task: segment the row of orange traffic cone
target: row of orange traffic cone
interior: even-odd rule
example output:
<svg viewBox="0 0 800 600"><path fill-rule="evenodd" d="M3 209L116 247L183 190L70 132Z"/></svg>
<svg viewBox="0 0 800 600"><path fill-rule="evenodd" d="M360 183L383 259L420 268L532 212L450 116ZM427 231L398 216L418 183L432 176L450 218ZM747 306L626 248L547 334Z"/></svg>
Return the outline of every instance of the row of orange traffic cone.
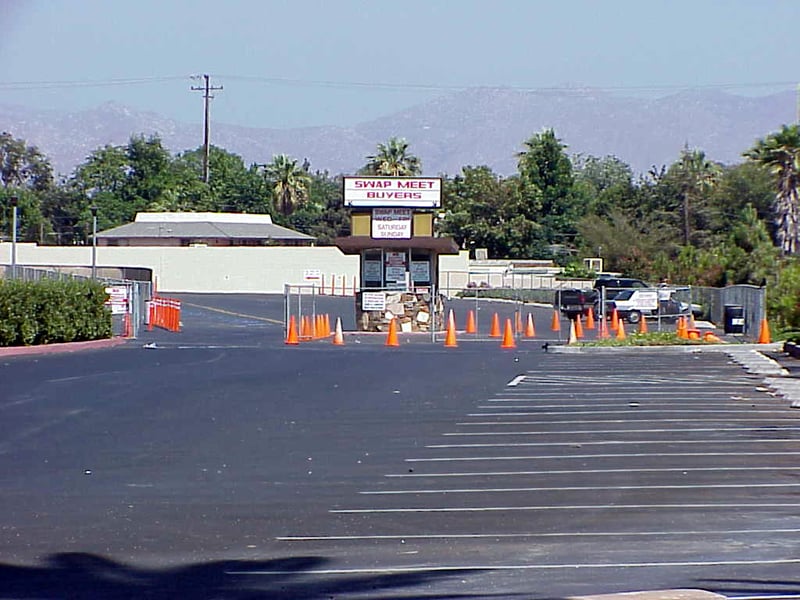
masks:
<svg viewBox="0 0 800 600"><path fill-rule="evenodd" d="M297 321L294 315L290 316L289 324L285 343L288 345L296 345L303 341L316 340L331 336L330 318L328 314L319 314L314 316L305 315L300 318L300 326L298 331ZM334 336L334 343L343 343L340 318L337 318L336 329Z"/></svg>
<svg viewBox="0 0 800 600"><path fill-rule="evenodd" d="M452 348L457 347L455 317L451 309L448 316L444 346ZM502 336L502 341L500 347L507 349L516 348L511 318L507 318ZM500 332L499 317L496 312L493 316L490 337L501 337ZM524 333L526 337L535 337L535 328L532 316L529 312ZM473 311L469 311L467 325L465 330L466 334L477 333ZM521 318L521 314L517 312L517 331L522 333Z"/></svg>

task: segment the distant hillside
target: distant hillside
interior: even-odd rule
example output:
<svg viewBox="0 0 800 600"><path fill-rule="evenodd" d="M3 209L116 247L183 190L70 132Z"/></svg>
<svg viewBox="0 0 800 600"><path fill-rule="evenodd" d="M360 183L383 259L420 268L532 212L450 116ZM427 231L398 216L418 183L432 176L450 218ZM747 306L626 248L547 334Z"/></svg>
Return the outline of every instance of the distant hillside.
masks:
<svg viewBox="0 0 800 600"><path fill-rule="evenodd" d="M393 136L405 137L422 161L426 175L455 174L465 165L488 165L500 174L509 175L516 171L515 153L520 150L525 139L547 127L553 127L571 154L615 155L640 172L675 161L684 145L705 150L709 158L726 163L740 162L742 153L757 139L795 119L795 95L789 92L754 98L713 91L684 92L657 99L626 98L591 92L561 93L524 92L505 89L472 89L450 95L353 127L314 127L282 130L234 126L212 122L212 143L242 156L247 163L270 161L273 154L282 153L311 160L312 168L338 173L351 173L365 164L365 156L373 153L377 144ZM0 128L39 147L49 157L58 173L68 174L95 149L107 144L125 144L132 134L158 134L173 153L199 147L202 139L202 125L174 121L152 112L137 111L113 102L81 112L36 111L17 106L0 104Z"/></svg>

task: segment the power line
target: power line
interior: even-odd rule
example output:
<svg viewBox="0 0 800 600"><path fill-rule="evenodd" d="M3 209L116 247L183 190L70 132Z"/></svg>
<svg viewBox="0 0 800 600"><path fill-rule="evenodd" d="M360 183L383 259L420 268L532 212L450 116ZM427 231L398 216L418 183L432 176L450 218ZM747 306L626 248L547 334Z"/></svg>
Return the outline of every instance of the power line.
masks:
<svg viewBox="0 0 800 600"><path fill-rule="evenodd" d="M203 75L204 82L204 86L191 86L191 91L200 91L204 92L203 96L204 102L204 147L203 170L203 180L207 185L209 182L209 169L210 147L210 101L213 97L210 92L213 91L223 90L223 86L210 86L210 77L207 73Z"/></svg>
<svg viewBox="0 0 800 600"><path fill-rule="evenodd" d="M346 89L368 89L394 91L458 91L473 88L496 89L536 93L570 93L578 95L607 92L663 92L683 90L703 90L714 89L725 90L769 88L795 88L797 81L749 82L735 82L704 84L662 84L597 86L583 85L536 86L512 85L415 83L374 82L351 80L324 80L236 75L213 75L219 78L269 85L299 87L320 87ZM173 75L167 76L120 78L97 80L63 80L0 82L0 91L14 91L126 86L149 85L187 79L188 75Z"/></svg>

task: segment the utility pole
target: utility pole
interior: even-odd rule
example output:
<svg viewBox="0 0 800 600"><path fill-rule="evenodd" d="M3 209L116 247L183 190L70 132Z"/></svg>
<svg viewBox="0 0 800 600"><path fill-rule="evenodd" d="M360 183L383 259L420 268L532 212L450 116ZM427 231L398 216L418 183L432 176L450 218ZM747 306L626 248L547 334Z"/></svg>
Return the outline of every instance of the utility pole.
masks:
<svg viewBox="0 0 800 600"><path fill-rule="evenodd" d="M213 97L211 94L212 91L223 90L223 86L219 86L215 87L210 85L210 77L207 73L203 75L204 82L204 86L192 86L190 90L204 92L203 96L204 100L204 147L203 170L203 182L209 183L209 166L210 144L210 101Z"/></svg>

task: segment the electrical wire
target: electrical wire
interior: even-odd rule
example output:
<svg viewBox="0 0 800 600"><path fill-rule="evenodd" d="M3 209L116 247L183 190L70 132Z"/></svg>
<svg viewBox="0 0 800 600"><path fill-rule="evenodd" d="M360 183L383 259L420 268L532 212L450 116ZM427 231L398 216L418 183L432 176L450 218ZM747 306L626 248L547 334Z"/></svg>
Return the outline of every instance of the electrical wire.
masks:
<svg viewBox="0 0 800 600"><path fill-rule="evenodd" d="M657 84L647 85L581 86L564 85L558 86L490 85L473 84L465 85L417 83L404 83L299 79L271 77L214 74L215 79L256 83L275 86L306 87L319 87L345 89L366 89L396 91L462 91L468 89L491 89L546 94L550 93L584 95L600 93L629 92L664 92L684 90L725 90L771 88L796 88L797 81L720 83L704 84ZM105 79L0 82L0 91L11 91L136 86L188 80L198 77L191 75L170 75L164 76Z"/></svg>

